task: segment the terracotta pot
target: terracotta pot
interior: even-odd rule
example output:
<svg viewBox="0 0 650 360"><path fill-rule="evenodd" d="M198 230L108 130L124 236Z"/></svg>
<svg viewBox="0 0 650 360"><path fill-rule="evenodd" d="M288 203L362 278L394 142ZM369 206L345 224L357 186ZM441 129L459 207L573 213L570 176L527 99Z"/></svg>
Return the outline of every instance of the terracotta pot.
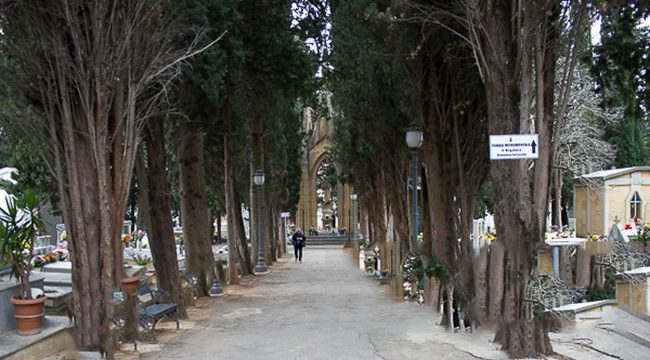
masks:
<svg viewBox="0 0 650 360"><path fill-rule="evenodd" d="M122 279L123 290L128 293L127 294L131 295L135 295L137 292L139 287L139 283L140 279L137 277L126 277Z"/></svg>
<svg viewBox="0 0 650 360"><path fill-rule="evenodd" d="M11 298L12 305L13 303L18 335L32 335L40 333L42 328L42 321L44 314L44 304L48 297L44 296L34 299L27 300L25 299L20 299L18 295L16 295Z"/></svg>

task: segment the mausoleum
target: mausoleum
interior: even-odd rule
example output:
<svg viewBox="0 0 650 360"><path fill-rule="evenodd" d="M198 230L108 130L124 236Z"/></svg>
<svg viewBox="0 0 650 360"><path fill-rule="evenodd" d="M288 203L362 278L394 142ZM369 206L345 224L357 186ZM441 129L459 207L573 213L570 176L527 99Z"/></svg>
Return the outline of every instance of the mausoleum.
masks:
<svg viewBox="0 0 650 360"><path fill-rule="evenodd" d="M573 200L576 221L575 225L577 237L587 237L587 235L597 235L606 234L613 224L616 217L620 219L622 225L627 224L633 225L635 217L639 219L647 219L647 215L650 215L650 166L644 166L598 171L573 178L574 195Z"/></svg>

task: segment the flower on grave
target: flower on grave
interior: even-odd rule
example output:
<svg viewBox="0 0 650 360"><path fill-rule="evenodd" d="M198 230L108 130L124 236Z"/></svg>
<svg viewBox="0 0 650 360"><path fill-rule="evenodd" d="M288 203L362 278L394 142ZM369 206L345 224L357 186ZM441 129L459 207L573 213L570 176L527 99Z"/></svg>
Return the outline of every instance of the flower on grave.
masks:
<svg viewBox="0 0 650 360"><path fill-rule="evenodd" d="M59 241L62 242L67 240L67 234L66 230L63 230L60 235L59 237Z"/></svg>
<svg viewBox="0 0 650 360"><path fill-rule="evenodd" d="M646 241L650 240L650 224L648 223L647 223L641 228L640 228L638 237L638 241L644 242L648 242Z"/></svg>
<svg viewBox="0 0 650 360"><path fill-rule="evenodd" d="M122 241L124 245L128 246L132 240L133 239L131 235L126 234L122 234L121 241Z"/></svg>
<svg viewBox="0 0 650 360"><path fill-rule="evenodd" d="M43 266L46 262L42 255L35 255L32 259L32 266L35 268L39 268Z"/></svg>
<svg viewBox="0 0 650 360"><path fill-rule="evenodd" d="M142 230L134 230L131 235L132 239L137 243L137 242L142 240L146 234L146 232Z"/></svg>
<svg viewBox="0 0 650 360"><path fill-rule="evenodd" d="M69 253L68 250L60 248L57 248L53 253L56 257L58 261L65 261L68 257Z"/></svg>
<svg viewBox="0 0 650 360"><path fill-rule="evenodd" d="M625 228L623 229L628 230L632 230L632 225L630 224L625 224Z"/></svg>
<svg viewBox="0 0 650 360"><path fill-rule="evenodd" d="M145 266L151 263L152 258L148 256L141 253L138 253L133 256L133 258L134 262L138 265L143 266Z"/></svg>
<svg viewBox="0 0 650 360"><path fill-rule="evenodd" d="M45 263L52 263L57 261L57 255L51 253L44 256Z"/></svg>
<svg viewBox="0 0 650 360"><path fill-rule="evenodd" d="M608 239L606 235L602 234L603 235L592 235L587 238L591 241L606 241Z"/></svg>
<svg viewBox="0 0 650 360"><path fill-rule="evenodd" d="M479 235L479 239L484 240L495 241L496 239L496 232L494 231L490 231L492 232L488 232Z"/></svg>

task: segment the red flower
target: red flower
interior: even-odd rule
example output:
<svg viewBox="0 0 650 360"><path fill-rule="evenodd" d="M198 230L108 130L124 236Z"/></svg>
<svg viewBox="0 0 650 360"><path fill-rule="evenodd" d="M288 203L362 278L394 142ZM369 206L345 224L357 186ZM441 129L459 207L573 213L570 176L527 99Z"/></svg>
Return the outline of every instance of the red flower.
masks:
<svg viewBox="0 0 650 360"><path fill-rule="evenodd" d="M632 228L631 224L626 224L625 226L625 230L632 230Z"/></svg>

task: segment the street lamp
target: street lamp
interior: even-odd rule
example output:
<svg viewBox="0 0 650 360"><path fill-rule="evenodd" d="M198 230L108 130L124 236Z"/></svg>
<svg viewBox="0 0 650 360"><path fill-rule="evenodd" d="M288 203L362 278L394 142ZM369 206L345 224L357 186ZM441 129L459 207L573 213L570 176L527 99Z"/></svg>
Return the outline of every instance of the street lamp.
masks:
<svg viewBox="0 0 650 360"><path fill-rule="evenodd" d="M265 181L265 176L261 169L257 169L254 173L253 180L256 186L257 202L258 229L257 233L258 239L258 261L256 265L254 270L256 274L261 274L268 273L269 271L265 263L264 256L263 231L263 223L262 200L262 195L261 188Z"/></svg>
<svg viewBox="0 0 650 360"><path fill-rule="evenodd" d="M418 220L417 199L417 158L418 150L421 146L423 142L423 132L414 121L406 130L406 140L407 146L411 149L412 161L412 173L411 182L412 187L411 189L412 193L413 213L412 229L411 249L416 251L417 243Z"/></svg>
<svg viewBox="0 0 650 360"><path fill-rule="evenodd" d="M356 207L357 193L355 192L351 192L350 197L352 201L352 237L353 241L356 241L356 210L355 205Z"/></svg>

